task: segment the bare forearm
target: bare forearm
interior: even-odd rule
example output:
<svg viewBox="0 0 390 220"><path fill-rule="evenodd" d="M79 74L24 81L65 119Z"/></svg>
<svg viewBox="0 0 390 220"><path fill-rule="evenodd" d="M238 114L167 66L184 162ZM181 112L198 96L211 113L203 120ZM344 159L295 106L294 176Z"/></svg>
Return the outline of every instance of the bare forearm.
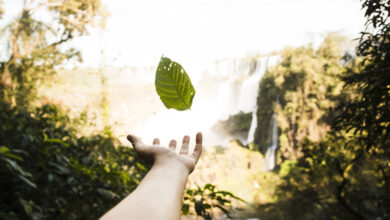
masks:
<svg viewBox="0 0 390 220"><path fill-rule="evenodd" d="M124 219L149 220L180 220L182 198L189 173L194 169L202 151L202 135L199 131L196 136L196 144L192 154L188 154L188 150L190 138L189 136L184 136L180 152L176 154L176 140L171 140L169 144L169 148L162 147L158 138L154 138L153 145L145 145L135 136L129 135L128 138L141 158L154 162L152 168L141 182L134 192L129 195L116 206L102 217L103 220L120 220Z"/></svg>
<svg viewBox="0 0 390 220"><path fill-rule="evenodd" d="M147 220L151 219L171 220L180 219L180 214L182 198L189 173L187 169L184 166L173 161L156 161L152 168L145 177L134 192L128 196L115 207L102 217L102 219L134 219Z"/></svg>

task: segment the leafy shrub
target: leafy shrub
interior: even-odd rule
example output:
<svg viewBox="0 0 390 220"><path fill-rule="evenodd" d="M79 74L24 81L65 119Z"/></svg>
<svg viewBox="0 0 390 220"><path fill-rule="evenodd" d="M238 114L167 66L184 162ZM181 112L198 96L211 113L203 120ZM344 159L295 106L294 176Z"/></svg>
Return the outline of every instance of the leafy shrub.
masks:
<svg viewBox="0 0 390 220"><path fill-rule="evenodd" d="M0 219L97 219L112 207L134 190L148 169L140 164L133 149L125 146L117 146L116 140L109 136L97 135L89 137L79 137L73 126L73 122L54 105L45 105L29 111L12 107L0 102L0 180L0 199ZM202 188L186 190L182 213L196 215L211 219L213 210L217 208L229 216L232 206L232 199L239 199L229 192L216 190L214 185L208 184Z"/></svg>
<svg viewBox="0 0 390 220"><path fill-rule="evenodd" d="M235 200L244 202L243 200L235 196L231 192L217 190L216 186L211 184L207 184L202 187L198 187L195 189L186 189L184 200L182 207L182 213L185 215L191 215L202 216L205 220L212 220L217 210L222 211L226 216L230 217L231 212L233 207L232 202Z"/></svg>
<svg viewBox="0 0 390 220"><path fill-rule="evenodd" d="M88 137L78 137L76 132L71 125L71 120L54 105L47 105L36 108L30 111L13 108L3 102L0 106L0 174L0 198L0 219L96 219L127 195L135 188L146 171L145 167L138 163L135 157L135 153L132 148L121 146L116 147L116 141L111 137L99 135Z"/></svg>

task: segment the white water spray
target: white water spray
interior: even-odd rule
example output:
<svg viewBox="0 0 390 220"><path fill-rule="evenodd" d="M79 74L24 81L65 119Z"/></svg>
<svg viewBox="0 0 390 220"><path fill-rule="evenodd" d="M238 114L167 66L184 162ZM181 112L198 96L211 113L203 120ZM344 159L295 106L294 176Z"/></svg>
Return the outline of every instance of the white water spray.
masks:
<svg viewBox="0 0 390 220"><path fill-rule="evenodd" d="M249 130L247 139L247 143L250 143L254 141L255 132L257 127L257 108L255 108L255 109L252 113L252 118L251 125Z"/></svg>
<svg viewBox="0 0 390 220"><path fill-rule="evenodd" d="M278 147L278 128L277 124L276 113L273 113L271 120L271 128L272 136L271 143L266 152L265 158L264 161L264 167L265 171L271 171L275 168L276 162L276 151Z"/></svg>
<svg viewBox="0 0 390 220"><path fill-rule="evenodd" d="M259 82L265 71L268 60L268 57L263 57L256 59L224 60L217 62L210 68L203 72L201 80L195 86L197 90L191 111L179 112L171 110L161 109L148 119L142 127L136 130L145 138L150 140L152 135L160 133L163 140L164 137L171 138L173 133L179 138L185 134L192 134L202 130L205 134L205 146L216 146L214 145L226 146L229 141L234 138L227 134L213 132L211 128L219 120L225 120L231 115L236 114L241 111L256 114L256 102ZM256 119L254 118L251 131L250 140L252 143L256 126ZM246 137L243 141L246 144Z"/></svg>
<svg viewBox="0 0 390 220"><path fill-rule="evenodd" d="M198 80L193 82L196 92L191 110L183 112L165 109L156 93L153 85L155 72L155 67L131 67L125 68L121 71L115 71L110 75L108 85L111 91L115 92L111 97L110 104L112 119L115 123L115 134L121 135L123 143L127 144L125 138L126 134L131 133L142 137L145 143L151 143L154 137L159 137L162 144L168 144L169 140L173 138L180 142L183 135L187 134L192 136L198 131L204 132L204 140L205 146L226 146L233 137L229 134L224 132L216 132L211 129L218 120L226 120L229 116L241 112L252 112L253 118L249 135L242 140L245 144L253 141L257 124L256 115L256 101L258 93L258 84L266 69L268 64L274 64L277 60L277 56L265 57L219 60L201 73L190 69L186 70L198 76Z"/></svg>
<svg viewBox="0 0 390 220"><path fill-rule="evenodd" d="M273 65L277 62L277 58L278 57L275 56L271 57L267 57L261 58L257 61L256 66L255 74L246 81L250 81L243 84L243 89L251 91L246 94L243 93L240 97L240 101L241 100L248 102L251 102L247 105L251 107L247 110L252 113L252 119L250 127L247 138L246 143L250 143L254 141L255 133L257 126L257 105L256 103L258 94L259 84L260 80L266 71L268 67L269 64Z"/></svg>

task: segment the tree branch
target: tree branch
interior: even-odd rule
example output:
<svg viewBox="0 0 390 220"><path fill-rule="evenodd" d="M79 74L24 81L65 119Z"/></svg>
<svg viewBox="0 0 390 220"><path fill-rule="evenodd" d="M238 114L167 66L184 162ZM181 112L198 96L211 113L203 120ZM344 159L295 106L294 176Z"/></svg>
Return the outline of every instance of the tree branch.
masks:
<svg viewBox="0 0 390 220"><path fill-rule="evenodd" d="M344 174L347 167L352 164L356 162L359 158L360 159L363 154L363 151L360 151L356 157L348 163L347 164L343 170L341 167L341 166L340 162L336 159L336 166L337 170L342 178L343 179L341 183L337 188L337 193L336 197L340 204L357 219L362 220L366 220L365 216L356 211L348 204L343 195L344 189L347 183L349 182L347 178L346 178Z"/></svg>

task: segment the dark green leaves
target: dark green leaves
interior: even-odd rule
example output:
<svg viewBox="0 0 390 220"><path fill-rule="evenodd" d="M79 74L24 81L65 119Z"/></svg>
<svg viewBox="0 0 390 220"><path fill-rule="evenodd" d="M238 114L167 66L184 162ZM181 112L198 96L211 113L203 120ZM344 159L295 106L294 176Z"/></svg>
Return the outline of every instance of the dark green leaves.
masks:
<svg viewBox="0 0 390 220"><path fill-rule="evenodd" d="M123 198L133 191L146 171L135 158L135 153L133 149L126 146L118 146L116 139L102 135L84 136L79 136L74 123L60 109L53 105L27 109L13 107L0 101L0 208L0 219L65 219L69 220L82 219L97 219Z"/></svg>
<svg viewBox="0 0 390 220"><path fill-rule="evenodd" d="M198 186L197 188L193 189L188 188L185 192L184 199L182 206L182 215L193 215L202 216L206 220L213 219L213 214L218 209L224 213L229 218L233 210L233 201L235 200L245 202L245 201L236 196L229 192L225 191L221 191L217 190L216 186L211 184L207 184L202 187Z"/></svg>
<svg viewBox="0 0 390 220"><path fill-rule="evenodd" d="M195 94L195 90L191 82L189 77L186 72L181 65L173 61L166 57L162 57L156 71L155 86L158 94L165 107L169 109L172 108L181 111L183 111L191 108L193 98Z"/></svg>

